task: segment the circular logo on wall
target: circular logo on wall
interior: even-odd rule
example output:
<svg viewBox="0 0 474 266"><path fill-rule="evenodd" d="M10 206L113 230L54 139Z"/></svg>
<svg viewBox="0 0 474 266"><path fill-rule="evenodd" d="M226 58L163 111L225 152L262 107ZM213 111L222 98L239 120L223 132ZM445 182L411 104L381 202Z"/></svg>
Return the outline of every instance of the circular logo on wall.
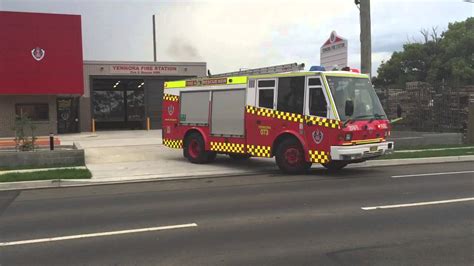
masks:
<svg viewBox="0 0 474 266"><path fill-rule="evenodd" d="M66 120L68 120L70 116L70 112L66 111L67 112L62 112L60 115L62 120L68 121Z"/></svg>
<svg viewBox="0 0 474 266"><path fill-rule="evenodd" d="M171 116L174 112L174 107L175 106L171 105L169 107L168 105L167 111L168 109L168 114Z"/></svg>
<svg viewBox="0 0 474 266"><path fill-rule="evenodd" d="M313 130L312 135L313 139L316 144L320 144L322 141L324 137L324 135L322 131L318 130L314 131Z"/></svg>
<svg viewBox="0 0 474 266"><path fill-rule="evenodd" d="M337 35L335 31L332 31L330 35L330 40L329 38L330 42L330 43L334 43L336 41L336 37Z"/></svg>
<svg viewBox="0 0 474 266"><path fill-rule="evenodd" d="M37 47L33 49L32 48L31 53L33 57L36 61L40 61L44 58L45 54L45 50L39 47Z"/></svg>

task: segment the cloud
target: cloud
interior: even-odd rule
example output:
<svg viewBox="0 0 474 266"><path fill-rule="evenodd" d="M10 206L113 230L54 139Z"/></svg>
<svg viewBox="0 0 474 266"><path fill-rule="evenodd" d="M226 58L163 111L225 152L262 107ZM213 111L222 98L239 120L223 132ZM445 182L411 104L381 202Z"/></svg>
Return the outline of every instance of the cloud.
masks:
<svg viewBox="0 0 474 266"><path fill-rule="evenodd" d="M341 5L344 1L339 0L326 3L317 3L317 1L296 1L276 1L272 2L262 1L251 2L229 1L210 1L195 3L188 3L184 6L180 4L166 6L160 13L157 23L160 30L158 34L163 40L158 50L162 51L173 44L169 43L183 35L187 37L199 51L201 56L207 61L210 68L215 72L232 71L243 67L250 68L297 61L305 58L308 45L312 46L313 57L318 57L319 47L323 39L329 35L330 30L325 30L324 34L319 32L319 26L338 14L355 7L351 5ZM162 57L168 60L175 60L176 56L165 52ZM323 7L328 12L317 12ZM321 36L315 43L314 35Z"/></svg>

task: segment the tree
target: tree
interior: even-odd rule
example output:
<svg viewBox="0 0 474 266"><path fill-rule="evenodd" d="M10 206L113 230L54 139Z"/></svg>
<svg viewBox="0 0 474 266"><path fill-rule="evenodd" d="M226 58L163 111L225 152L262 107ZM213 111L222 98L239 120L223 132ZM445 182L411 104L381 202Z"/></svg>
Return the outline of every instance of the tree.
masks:
<svg viewBox="0 0 474 266"><path fill-rule="evenodd" d="M31 151L35 150L37 137L36 138L35 132L36 126L32 122L30 118L26 115L16 116L14 127L12 129L15 133L15 138L16 148L22 151Z"/></svg>
<svg viewBox="0 0 474 266"><path fill-rule="evenodd" d="M450 23L447 31L443 33L440 43L443 53L441 56L440 69L443 71L437 72L436 78L439 80L444 78L458 83L469 84L474 84L474 17L471 17L464 22L454 23Z"/></svg>
<svg viewBox="0 0 474 266"><path fill-rule="evenodd" d="M403 50L399 52L395 51L387 62L382 62L378 69L378 75L374 81L375 86L398 85L402 87L407 82L414 81L437 82L444 81L459 84L474 84L474 18L469 18L465 21L461 22L450 23L447 30L439 35L435 26L430 30L420 30L423 37L423 42L409 42L403 45Z"/></svg>

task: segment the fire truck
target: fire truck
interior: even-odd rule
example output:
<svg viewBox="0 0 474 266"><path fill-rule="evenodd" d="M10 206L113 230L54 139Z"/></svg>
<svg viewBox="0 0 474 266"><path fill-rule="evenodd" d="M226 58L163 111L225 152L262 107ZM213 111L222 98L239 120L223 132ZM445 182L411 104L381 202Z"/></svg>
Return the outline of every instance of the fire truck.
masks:
<svg viewBox="0 0 474 266"><path fill-rule="evenodd" d="M218 154L226 154L237 161L253 157L275 158L277 165L283 172L292 174L305 172L314 163L318 163L331 170L338 170L351 163L363 162L393 151L394 143L386 140L390 133L390 123L382 107L368 76L351 71L325 71L321 67L315 71L308 71L198 78L178 81L169 81L164 84L162 119L163 144L168 147L183 150L183 155L192 163L200 164L212 162Z"/></svg>

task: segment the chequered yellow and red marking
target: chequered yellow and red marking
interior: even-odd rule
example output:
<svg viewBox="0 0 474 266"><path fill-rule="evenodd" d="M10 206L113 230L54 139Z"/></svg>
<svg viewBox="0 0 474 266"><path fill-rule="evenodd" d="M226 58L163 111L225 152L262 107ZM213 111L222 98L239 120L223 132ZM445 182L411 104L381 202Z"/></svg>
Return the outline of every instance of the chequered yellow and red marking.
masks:
<svg viewBox="0 0 474 266"><path fill-rule="evenodd" d="M175 95L167 94L163 94L163 100L168 101L178 102L179 100L179 96Z"/></svg>
<svg viewBox="0 0 474 266"><path fill-rule="evenodd" d="M276 110L251 106L246 106L246 112L252 114L259 116L275 118L294 122L298 122L303 123L304 119L303 115L294 113L284 112Z"/></svg>
<svg viewBox="0 0 474 266"><path fill-rule="evenodd" d="M340 129L340 121L338 120L331 119L319 117L308 116L304 116L300 114L285 112L280 111L266 108L262 108L253 106L246 106L246 111L247 113L259 116L280 119L299 123L308 122L313 125L317 125L329 128L334 128Z"/></svg>
<svg viewBox="0 0 474 266"><path fill-rule="evenodd" d="M252 145L247 145L247 153L251 154L252 156L259 157L271 157L271 146Z"/></svg>
<svg viewBox="0 0 474 266"><path fill-rule="evenodd" d="M180 139L163 139L163 145L168 147L170 148L181 149L183 146L183 141Z"/></svg>
<svg viewBox="0 0 474 266"><path fill-rule="evenodd" d="M275 110L274 113L274 117L278 119L281 119L289 121L303 123L304 119L303 120L303 115L294 113L284 112Z"/></svg>
<svg viewBox="0 0 474 266"><path fill-rule="evenodd" d="M215 142L211 141L210 144L212 152L213 151L223 152L232 153L245 153L245 149L244 151L245 146L246 145L237 143L219 142Z"/></svg>
<svg viewBox="0 0 474 266"><path fill-rule="evenodd" d="M330 128L339 129L340 129L340 121L326 118L309 116L305 116L305 121L310 123L313 125L317 125Z"/></svg>
<svg viewBox="0 0 474 266"><path fill-rule="evenodd" d="M274 110L272 109L264 108L260 108L252 106L246 106L246 112L250 114L253 114L258 116L269 117L274 117Z"/></svg>
<svg viewBox="0 0 474 266"><path fill-rule="evenodd" d="M322 151L313 150L309 150L309 153L310 161L314 163L328 163L330 159L330 156L328 152Z"/></svg>

